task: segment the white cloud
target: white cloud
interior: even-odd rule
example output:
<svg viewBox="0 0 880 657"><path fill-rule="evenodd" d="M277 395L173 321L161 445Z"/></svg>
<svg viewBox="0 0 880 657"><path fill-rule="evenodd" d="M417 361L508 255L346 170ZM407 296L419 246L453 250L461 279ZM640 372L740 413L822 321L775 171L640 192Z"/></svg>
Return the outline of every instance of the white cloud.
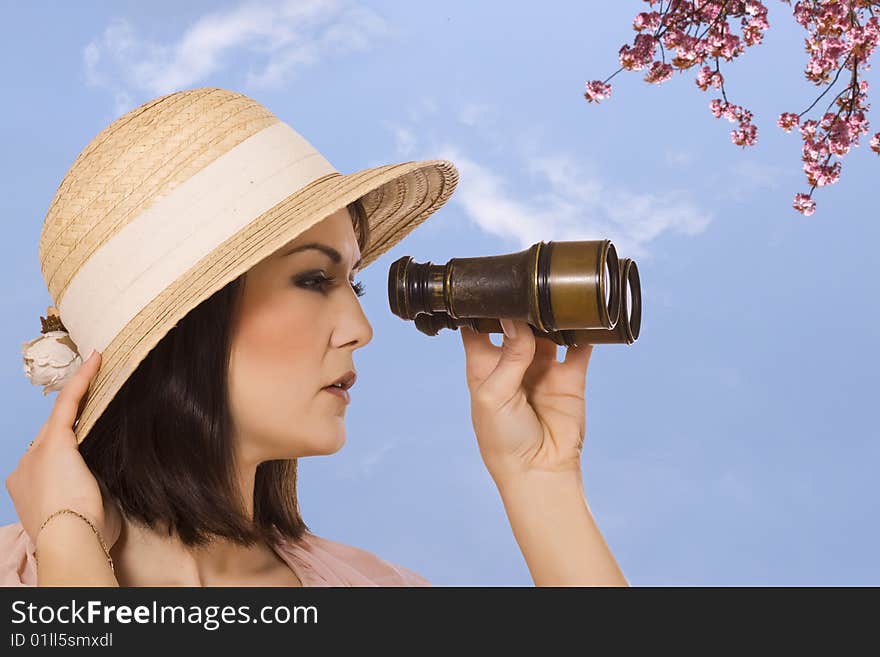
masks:
<svg viewBox="0 0 880 657"><path fill-rule="evenodd" d="M436 112L438 107L435 101L430 97L422 97L419 101L411 106L408 111L408 120L413 123L418 123L428 114L432 114Z"/></svg>
<svg viewBox="0 0 880 657"><path fill-rule="evenodd" d="M484 231L516 242L521 249L541 240L548 241L611 239L620 257L650 258L649 243L668 231L694 236L705 230L712 219L684 191L644 192L613 184L584 172L581 164L567 155L546 155L513 165L521 169L509 171L509 180L452 146L446 146L431 156L453 160L460 172L459 185L452 199L463 207L467 215ZM528 173L539 180L540 191L530 194L517 187L512 176Z"/></svg>
<svg viewBox="0 0 880 657"><path fill-rule="evenodd" d="M409 157L414 151L417 141L414 131L409 128L402 126L395 126L385 121L385 127L392 131L395 141L395 149L397 153L404 157ZM377 164L369 166L379 166Z"/></svg>
<svg viewBox="0 0 880 657"><path fill-rule="evenodd" d="M473 127L484 117L490 112L490 106L483 104L477 104L473 103L465 106L460 110L459 119L465 125Z"/></svg>
<svg viewBox="0 0 880 657"><path fill-rule="evenodd" d="M647 191L606 180L588 161L563 153L542 153L531 138L518 131L519 149L508 141L499 156L506 164L503 172L479 161L454 144L437 144L430 130L431 121L421 121L417 131L399 123L383 122L395 137L398 155L412 160L442 158L454 161L460 173L459 185L449 203L459 205L473 222L484 231L515 243L511 248L526 248L538 241L557 241L611 239L620 257L650 259L650 242L671 231L691 236L704 232L713 218L711 213L701 208L688 190L664 189L660 191ZM493 139L494 127L480 123L467 140L470 145ZM458 112L459 121L465 115L478 124L476 106L471 103ZM420 109L409 109L410 118L422 116L425 105L436 113L436 105L423 99Z"/></svg>
<svg viewBox="0 0 880 657"><path fill-rule="evenodd" d="M245 84L249 87L277 87L286 81L300 69L316 65L326 59L369 49L377 40L394 35L395 30L373 11L354 5L348 0L269 0L257 2L246 1L227 9L218 10L199 17L177 39L167 43L157 43L138 36L134 27L124 19L114 20L100 36L86 46L83 57L87 81L91 84L110 88L116 99L118 113L131 109L119 106L145 93L153 97L198 85L213 75L235 65L248 66Z"/></svg>

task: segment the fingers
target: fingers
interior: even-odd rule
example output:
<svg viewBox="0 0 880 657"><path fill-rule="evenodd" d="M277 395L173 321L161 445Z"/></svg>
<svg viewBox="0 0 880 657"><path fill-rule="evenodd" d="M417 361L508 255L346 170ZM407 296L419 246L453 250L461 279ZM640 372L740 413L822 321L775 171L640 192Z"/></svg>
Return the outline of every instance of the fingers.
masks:
<svg viewBox="0 0 880 657"><path fill-rule="evenodd" d="M502 325L507 331L512 326L515 330L515 338L509 338L506 333L502 341L501 354L493 371L483 383L481 387L484 393L496 401L505 402L513 397L521 388L523 377L534 357L536 346L536 339L526 321L502 319Z"/></svg>
<svg viewBox="0 0 880 657"><path fill-rule="evenodd" d="M586 375L594 345L590 344L581 344L574 347L567 347L562 366L566 369L571 370L578 374L579 378L583 379Z"/></svg>
<svg viewBox="0 0 880 657"><path fill-rule="evenodd" d="M463 325L459 330L464 345L468 354L491 354L496 352L498 348L491 341L489 333L482 333L472 330L469 326Z"/></svg>
<svg viewBox="0 0 880 657"><path fill-rule="evenodd" d="M536 336L535 361L557 361L557 355L558 345L549 338Z"/></svg>
<svg viewBox="0 0 880 657"><path fill-rule="evenodd" d="M78 414L80 402L87 391L92 380L100 368L101 356L100 352L94 351L90 357L84 361L78 369L64 385L57 397L48 421L54 427L72 428Z"/></svg>
<svg viewBox="0 0 880 657"><path fill-rule="evenodd" d="M535 354L532 362L525 374L523 380L525 386L529 389L545 380L547 376L558 368L560 364L557 360L557 353L558 345L550 339L545 337L535 336Z"/></svg>
<svg viewBox="0 0 880 657"><path fill-rule="evenodd" d="M465 352L466 362L466 375L468 384L471 388L480 385L493 370L498 360L501 349L493 344L488 333L480 333L472 330L466 326L461 326L459 330Z"/></svg>

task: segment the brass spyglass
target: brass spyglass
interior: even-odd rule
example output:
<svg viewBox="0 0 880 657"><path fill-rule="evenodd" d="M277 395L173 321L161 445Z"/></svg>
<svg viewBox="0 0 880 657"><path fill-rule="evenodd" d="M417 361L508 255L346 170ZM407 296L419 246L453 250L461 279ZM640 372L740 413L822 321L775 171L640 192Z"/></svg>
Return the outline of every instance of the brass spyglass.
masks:
<svg viewBox="0 0 880 657"><path fill-rule="evenodd" d="M640 286L637 268L633 260L618 261L616 249L609 240L592 241L561 241L539 242L522 251L503 255L451 259L444 265L415 262L409 255L398 259L389 268L388 292L391 311L403 319L412 319L421 332L434 336L442 328L456 328L465 324L482 333L501 332L499 318L519 319L530 324L535 335L546 337L561 345L585 343L632 343L638 336L641 318Z"/></svg>

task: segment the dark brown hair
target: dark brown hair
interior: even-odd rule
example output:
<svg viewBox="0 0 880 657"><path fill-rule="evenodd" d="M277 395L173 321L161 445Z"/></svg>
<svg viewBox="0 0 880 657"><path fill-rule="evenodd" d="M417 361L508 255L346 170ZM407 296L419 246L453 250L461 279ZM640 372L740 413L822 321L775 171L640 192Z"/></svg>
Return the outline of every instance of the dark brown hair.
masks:
<svg viewBox="0 0 880 657"><path fill-rule="evenodd" d="M254 478L254 521L247 517L245 502L240 496L232 437L232 420L228 402L228 370L232 319L244 286L244 274L195 307L174 326L150 352L116 394L80 446L81 455L96 478L116 500L122 513L132 520L179 537L187 546L204 545L215 537L224 537L242 545L252 545L261 539L271 542L272 525L288 538L297 541L308 529L300 514L297 497L297 459L270 460L259 464ZM371 237L364 207L359 199L348 205L359 246L363 254Z"/></svg>

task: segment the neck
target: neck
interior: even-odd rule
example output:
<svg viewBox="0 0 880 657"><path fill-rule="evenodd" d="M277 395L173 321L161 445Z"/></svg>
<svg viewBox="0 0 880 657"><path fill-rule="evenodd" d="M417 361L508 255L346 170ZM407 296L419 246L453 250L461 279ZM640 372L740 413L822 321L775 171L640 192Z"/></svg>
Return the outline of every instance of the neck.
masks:
<svg viewBox="0 0 880 657"><path fill-rule="evenodd" d="M239 545L226 539L217 538L205 547L190 547L183 544L176 534L171 535L123 517L121 535L111 551L114 561L120 586L223 586L238 581L247 583L284 563L271 546L263 542L249 547ZM239 470L238 481L248 517L253 520L253 495L256 464L250 464Z"/></svg>

